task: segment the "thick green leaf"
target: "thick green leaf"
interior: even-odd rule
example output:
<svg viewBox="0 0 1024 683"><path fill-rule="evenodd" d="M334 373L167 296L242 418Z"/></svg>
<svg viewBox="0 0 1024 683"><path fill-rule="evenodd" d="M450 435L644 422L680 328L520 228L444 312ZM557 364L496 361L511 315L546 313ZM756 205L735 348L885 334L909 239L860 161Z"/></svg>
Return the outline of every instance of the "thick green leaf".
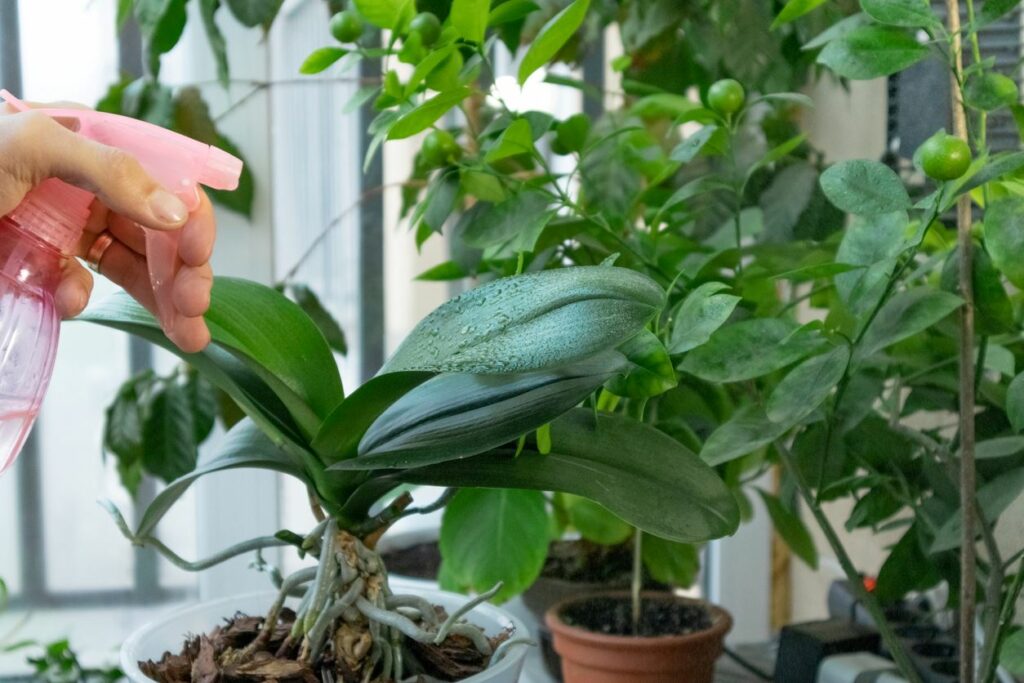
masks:
<svg viewBox="0 0 1024 683"><path fill-rule="evenodd" d="M136 531L136 536L150 536L159 522L176 502L197 479L208 474L231 469L244 468L266 469L291 475L305 481L301 465L293 458L273 444L267 436L250 420L244 420L230 430L218 453L208 458L201 458L197 466L193 471L171 483L159 493L144 513Z"/></svg>
<svg viewBox="0 0 1024 683"><path fill-rule="evenodd" d="M502 133L493 147L489 149L484 158L485 162L491 164L501 160L520 155L532 155L534 151L533 136L529 121L523 117L513 121Z"/></svg>
<svg viewBox="0 0 1024 683"><path fill-rule="evenodd" d="M1018 432L1024 431L1024 371L1013 379L1008 387L1006 399L1006 414L1014 430Z"/></svg>
<svg viewBox="0 0 1024 683"><path fill-rule="evenodd" d="M174 352L205 373L234 373L234 369L215 353L218 348L230 352L286 405L290 414L307 435L314 434L321 421L342 399L343 393L337 367L330 349L317 327L298 306L273 289L251 282L223 277L215 279L210 308L205 317L215 345L200 354L184 354L165 338L152 316L126 294L119 293L87 311L81 319L136 333ZM260 394L258 400L266 405L265 395L248 380L242 389L225 383L224 377L209 376L210 380L232 395L249 415L255 392ZM204 356L210 359L201 365L195 359ZM283 343L281 335L287 333L287 343ZM211 361L218 367L210 368Z"/></svg>
<svg viewBox="0 0 1024 683"><path fill-rule="evenodd" d="M862 266L860 270L840 274L835 277L836 290L840 299L851 313L860 318L866 319L868 313L873 310L884 293L889 278L895 266L897 257L912 245L913 238L908 217L904 210L875 216L856 216L844 234L836 255L836 262Z"/></svg>
<svg viewBox="0 0 1024 683"><path fill-rule="evenodd" d="M695 583L700 567L700 556L698 548L694 545L670 541L645 533L642 539L641 554L645 566L653 579L662 583L682 588L690 587Z"/></svg>
<svg viewBox="0 0 1024 683"><path fill-rule="evenodd" d="M576 529L585 540L602 545L618 545L629 539L634 533L633 527L610 512L602 506L588 499L568 494L562 494L570 524Z"/></svg>
<svg viewBox="0 0 1024 683"><path fill-rule="evenodd" d="M363 17L376 26L385 29L394 29L406 25L413 17L415 13L415 3L411 0L353 0L356 8Z"/></svg>
<svg viewBox="0 0 1024 683"><path fill-rule="evenodd" d="M728 421L719 426L708 438L701 452L701 457L708 465L715 466L726 463L746 455L770 443L783 434L791 426L772 422L760 406L750 405L742 407L733 414Z"/></svg>
<svg viewBox="0 0 1024 683"><path fill-rule="evenodd" d="M997 437L978 441L975 446L975 456L978 460L982 460L1006 457L1018 454L1024 451L1024 436L1010 436L1008 437Z"/></svg>
<svg viewBox="0 0 1024 683"><path fill-rule="evenodd" d="M710 382L734 382L756 378L787 366L809 355L821 346L823 341L819 334L812 330L798 330L798 326L789 320L778 318L760 318L741 321L722 328L712 334L708 342L689 353L680 366L682 370Z"/></svg>
<svg viewBox="0 0 1024 683"><path fill-rule="evenodd" d="M933 13L927 0L861 0L861 5L865 13L880 23L897 26L908 27L925 27L938 23L938 19Z"/></svg>
<svg viewBox="0 0 1024 683"><path fill-rule="evenodd" d="M670 155L670 159L683 163L688 163L694 159L708 143L719 129L715 124L708 124L686 139L674 148Z"/></svg>
<svg viewBox="0 0 1024 683"><path fill-rule="evenodd" d="M883 214L909 209L912 203L899 176L889 167L879 162L864 160L850 160L837 163L824 171L820 177L820 184L828 199L838 208L849 213L861 215L872 215Z"/></svg>
<svg viewBox="0 0 1024 683"><path fill-rule="evenodd" d="M549 270L498 280L481 286L445 303L417 325L385 366L385 371L422 370L437 372L518 373L566 364L616 346L638 333L663 305L664 290L646 276L623 268L591 266Z"/></svg>
<svg viewBox="0 0 1024 683"><path fill-rule="evenodd" d="M324 463L329 464L356 456L358 444L368 429L380 415L403 396L432 377L432 373L427 372L408 371L379 374L361 386L341 403L325 420L312 442L312 447Z"/></svg>
<svg viewBox="0 0 1024 683"><path fill-rule="evenodd" d="M941 579L934 565L925 554L915 525L911 526L893 547L878 574L875 594L883 603L890 604L902 599L909 592L926 590L937 584Z"/></svg>
<svg viewBox="0 0 1024 683"><path fill-rule="evenodd" d="M489 0L453 0L449 17L452 25L461 37L472 42L483 43L489 17Z"/></svg>
<svg viewBox="0 0 1024 683"><path fill-rule="evenodd" d="M993 524L999 517L1020 495L1024 487L1024 468L1018 468L1002 474L990 482L979 488L977 492L977 499L981 507L984 519ZM936 532L930 551L934 553L955 549L960 546L962 527L962 517L961 512L958 508Z"/></svg>
<svg viewBox="0 0 1024 683"><path fill-rule="evenodd" d="M903 70L925 58L929 53L928 48L917 41L913 35L901 28L873 25L858 27L828 43L820 53L817 61L831 69L840 76L856 80L871 79L890 75Z"/></svg>
<svg viewBox="0 0 1024 683"><path fill-rule="evenodd" d="M423 102L398 118L388 130L387 139L392 140L408 138L427 129L451 109L471 94L470 88L463 86L450 91L442 92Z"/></svg>
<svg viewBox="0 0 1024 683"><path fill-rule="evenodd" d="M261 26L266 29L272 24L283 4L283 0L225 0L233 15L244 25L251 28Z"/></svg>
<svg viewBox="0 0 1024 683"><path fill-rule="evenodd" d="M701 285L687 296L676 314L669 345L669 351L673 354L680 354L695 348L707 342L711 335L727 321L741 298L733 295L718 293L729 287L723 283L711 282Z"/></svg>
<svg viewBox="0 0 1024 683"><path fill-rule="evenodd" d="M648 330L644 330L618 348L633 365L624 376L611 378L606 385L608 390L619 396L641 399L657 396L677 386L676 372L668 352L658 337Z"/></svg>
<svg viewBox="0 0 1024 683"><path fill-rule="evenodd" d="M476 455L511 442L523 435L539 428L576 406L605 382L608 378L624 369L626 361L621 354L609 351L573 365L519 375L444 374L415 387L391 405L370 427L359 444L358 458L341 461L331 469L378 469L419 467Z"/></svg>
<svg viewBox="0 0 1024 683"><path fill-rule="evenodd" d="M324 47L315 50L307 56L299 68L300 74L311 75L321 73L333 65L348 54L349 50L338 47Z"/></svg>
<svg viewBox="0 0 1024 683"><path fill-rule="evenodd" d="M288 286L289 292L299 306L314 323L320 331L331 348L336 352L345 355L348 351L345 335L338 322L309 287L303 284L293 283Z"/></svg>
<svg viewBox="0 0 1024 683"><path fill-rule="evenodd" d="M194 368L188 367L184 387L188 401L194 429L194 440L197 446L203 443L210 435L215 424L218 406L216 388L198 372Z"/></svg>
<svg viewBox="0 0 1024 683"><path fill-rule="evenodd" d="M538 69L546 64L556 55L575 33L582 24L590 4L590 0L573 0L573 2L547 22L530 45L520 64L518 72L518 80L521 86Z"/></svg>
<svg viewBox="0 0 1024 683"><path fill-rule="evenodd" d="M1014 675L1024 675L1024 629L1018 629L1012 633L1005 639L1001 645L999 653L999 663Z"/></svg>
<svg viewBox="0 0 1024 683"><path fill-rule="evenodd" d="M440 549L446 570L461 588L479 593L489 590L500 581L504 585L494 599L500 603L522 592L536 580L544 564L548 552L547 516L543 494L539 491L500 489L461 489L446 507L442 521L440 536Z"/></svg>
<svg viewBox="0 0 1024 683"><path fill-rule="evenodd" d="M846 346L838 346L829 351L804 361L789 372L785 378L776 386L768 400L766 407L767 416L773 422L789 425L794 425L817 409L828 397L832 390L843 377L851 355Z"/></svg>
<svg viewBox="0 0 1024 683"><path fill-rule="evenodd" d="M230 77L225 38L216 22L215 16L220 6L220 0L199 0L200 14L206 35L217 66L218 79L224 89L228 87Z"/></svg>
<svg viewBox="0 0 1024 683"><path fill-rule="evenodd" d="M793 553L813 569L817 569L818 561L818 554L814 543L806 527L798 515L783 505L779 498L762 490L757 489L765 505L776 531Z"/></svg>
<svg viewBox="0 0 1024 683"><path fill-rule="evenodd" d="M921 287L902 292L891 298L881 309L864 336L855 353L855 360L860 361L885 348L925 330L938 322L959 308L963 302L962 298L946 292Z"/></svg>
<svg viewBox="0 0 1024 683"><path fill-rule="evenodd" d="M694 454L670 437L649 426L618 415L595 415L591 410L577 409L551 424L552 452L547 455L527 451L516 456L515 449L507 449L463 460L397 472L387 477L391 481L464 487L496 487L562 491L590 498L634 526L667 539L683 542L700 542L730 534L739 526L739 512L734 497L715 473Z"/></svg>
<svg viewBox="0 0 1024 683"><path fill-rule="evenodd" d="M1016 287L1024 287L1024 261L1021 257L1024 252L1024 197L1007 197L991 202L985 213L985 244L996 268L1006 276Z"/></svg>
<svg viewBox="0 0 1024 683"><path fill-rule="evenodd" d="M791 22L809 13L827 1L825 0L788 0L783 8L779 13L771 24L771 28L774 29Z"/></svg>
<svg viewBox="0 0 1024 683"><path fill-rule="evenodd" d="M143 463L146 469L168 483L190 472L196 465L197 452L193 416L185 390L175 382L167 382L159 386L150 403L143 426Z"/></svg>
<svg viewBox="0 0 1024 683"><path fill-rule="evenodd" d="M483 205L473 220L461 234L461 240L467 245L483 249L500 249L511 254L532 251L541 233L556 214L556 209L551 207L551 200L548 195L537 190L525 190L514 194L505 201L495 205Z"/></svg>

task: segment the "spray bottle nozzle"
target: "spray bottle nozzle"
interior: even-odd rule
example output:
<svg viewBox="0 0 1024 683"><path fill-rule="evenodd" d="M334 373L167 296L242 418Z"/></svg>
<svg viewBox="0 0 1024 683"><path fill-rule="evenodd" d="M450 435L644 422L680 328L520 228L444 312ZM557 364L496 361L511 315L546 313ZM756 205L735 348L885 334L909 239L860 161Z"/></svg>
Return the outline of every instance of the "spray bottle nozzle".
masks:
<svg viewBox="0 0 1024 683"><path fill-rule="evenodd" d="M77 121L77 125L72 128L76 133L107 145L121 149L134 157L151 176L185 203L189 211L195 211L200 205L198 184L217 189L232 190L238 186L243 164L241 160L219 149L149 123L127 117L88 110L43 108L37 110L56 119ZM176 318L171 289L178 262L177 245L179 231L161 231L146 229L148 267L161 323L166 331L170 331ZM0 99L19 111L28 110L28 106L5 90L0 90ZM84 219L78 229L84 229Z"/></svg>

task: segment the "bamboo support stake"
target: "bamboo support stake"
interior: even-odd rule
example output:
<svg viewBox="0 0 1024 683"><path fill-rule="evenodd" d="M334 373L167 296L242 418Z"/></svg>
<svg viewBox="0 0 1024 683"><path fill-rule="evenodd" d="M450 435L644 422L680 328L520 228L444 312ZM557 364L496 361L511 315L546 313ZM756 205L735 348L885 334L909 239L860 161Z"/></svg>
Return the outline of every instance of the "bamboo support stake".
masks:
<svg viewBox="0 0 1024 683"><path fill-rule="evenodd" d="M974 454L975 436L974 424L975 402L974 335L974 307L972 282L971 199L966 192L957 200L957 219L959 275L960 296L965 300L961 310L960 377L960 507L962 515L960 608L960 683L975 683L975 627L977 572L975 541L976 515L975 499L976 479ZM953 59L953 73L951 79L951 100L954 135L968 142L966 115L962 98L963 62L959 0L946 0L948 25Z"/></svg>

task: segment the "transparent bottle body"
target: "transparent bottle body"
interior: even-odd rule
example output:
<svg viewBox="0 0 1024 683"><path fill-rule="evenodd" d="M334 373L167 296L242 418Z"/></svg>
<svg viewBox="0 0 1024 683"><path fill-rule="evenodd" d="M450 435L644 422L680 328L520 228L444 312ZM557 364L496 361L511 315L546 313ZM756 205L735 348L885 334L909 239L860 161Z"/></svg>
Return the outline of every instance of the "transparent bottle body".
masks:
<svg viewBox="0 0 1024 683"><path fill-rule="evenodd" d="M9 468L20 452L36 418L52 372L59 334L59 321L54 304L54 293L60 276L61 256L56 249L24 232L8 217L0 218L0 475Z"/></svg>

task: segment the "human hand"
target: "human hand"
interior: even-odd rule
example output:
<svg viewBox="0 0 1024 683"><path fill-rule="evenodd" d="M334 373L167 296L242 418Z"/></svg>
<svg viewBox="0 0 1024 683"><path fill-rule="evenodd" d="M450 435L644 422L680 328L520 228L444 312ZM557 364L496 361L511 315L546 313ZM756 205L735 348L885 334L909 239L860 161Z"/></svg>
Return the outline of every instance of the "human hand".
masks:
<svg viewBox="0 0 1024 683"><path fill-rule="evenodd" d="M9 214L32 188L47 178L56 177L98 195L75 255L84 258L99 235L107 230L113 240L100 257L99 272L123 288L155 315L156 303L149 276L143 228L162 230L182 230L178 245L178 262L172 292L175 311L173 329L164 330L168 337L185 352L199 352L209 343L210 335L202 316L209 306L213 275L209 263L215 237L215 222L212 207L204 194L199 208L190 215L185 205L148 175L133 157L116 148L106 146L73 133L74 121L58 122L39 112L11 113L0 108L0 216ZM61 317L74 317L84 310L94 285L90 272L73 257L63 263L62 277L54 300ZM79 105L51 105L62 108L83 108Z"/></svg>

